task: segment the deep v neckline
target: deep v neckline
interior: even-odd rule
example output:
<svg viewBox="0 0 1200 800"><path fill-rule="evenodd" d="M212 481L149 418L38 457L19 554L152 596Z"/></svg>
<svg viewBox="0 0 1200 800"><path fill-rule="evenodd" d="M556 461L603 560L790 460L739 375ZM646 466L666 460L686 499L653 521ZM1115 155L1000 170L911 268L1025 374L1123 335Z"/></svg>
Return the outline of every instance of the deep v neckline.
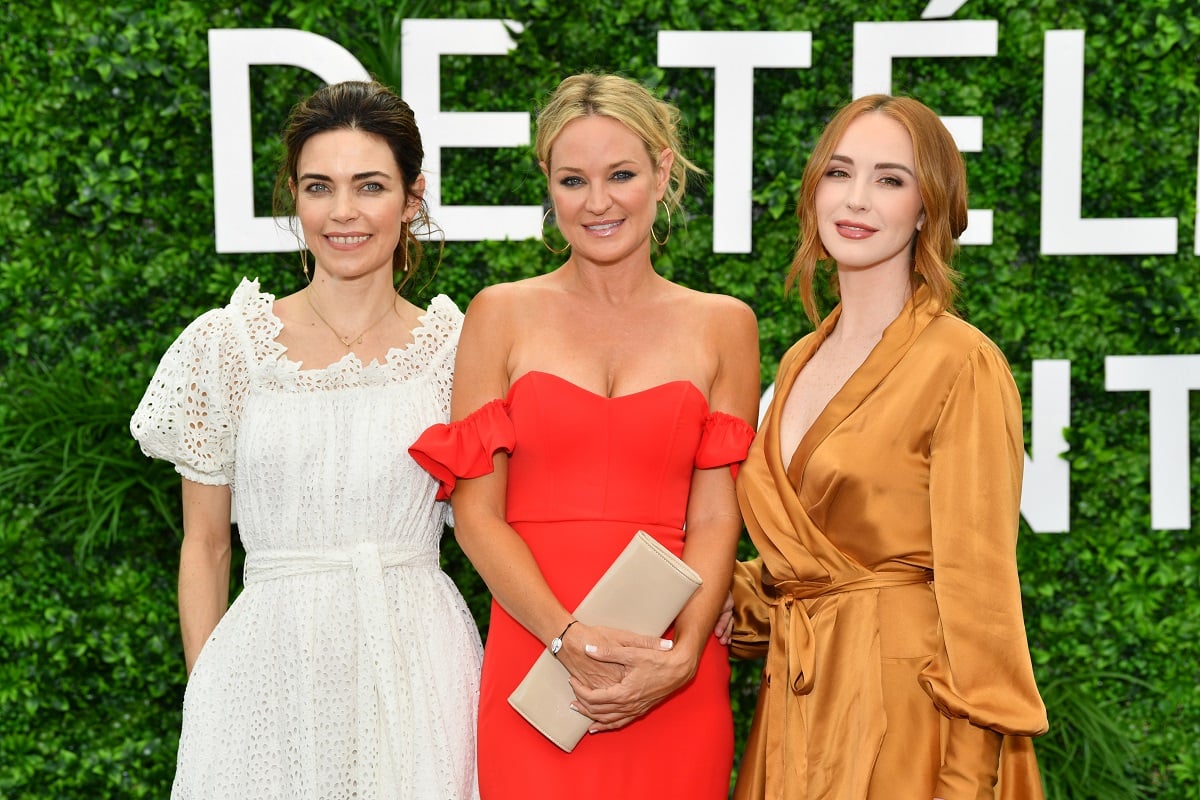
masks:
<svg viewBox="0 0 1200 800"><path fill-rule="evenodd" d="M774 414L774 436L780 455L781 465L793 485L798 486L809 459L819 444L851 414L875 389L896 365L934 315L927 310L928 289L922 285L913 293L897 316L885 329L880 339L817 415L807 430L803 433L790 457L785 460L780 434L782 411L800 373L828 337L841 315L840 305L824 320L813 335L811 344L798 355L796 362L790 366L782 388L785 393Z"/></svg>
<svg viewBox="0 0 1200 800"><path fill-rule="evenodd" d="M790 454L785 450L782 440L782 428L783 414L800 375L826 341L841 314L840 304L821 323L812 336L812 340L807 347L798 354L795 363L790 366L783 385L776 388L783 392L776 417L774 434L781 459L781 465L786 473L791 477L793 467L801 450L829 410L838 396L854 378L853 372L842 386L837 389L824 406L820 409L800 436Z"/></svg>

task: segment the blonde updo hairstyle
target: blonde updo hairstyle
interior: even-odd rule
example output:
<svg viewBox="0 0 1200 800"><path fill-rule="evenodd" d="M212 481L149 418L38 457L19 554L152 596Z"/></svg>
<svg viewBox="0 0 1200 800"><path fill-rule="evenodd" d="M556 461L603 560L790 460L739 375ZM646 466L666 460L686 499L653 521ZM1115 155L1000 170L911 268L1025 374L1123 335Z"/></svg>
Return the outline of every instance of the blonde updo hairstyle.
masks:
<svg viewBox="0 0 1200 800"><path fill-rule="evenodd" d="M798 285L805 312L815 325L820 321L814 289L814 279L819 263L829 261L830 256L820 239L815 208L815 194L839 142L850 124L863 114L878 113L896 121L906 129L912 140L917 182L923 206L924 219L921 229L916 233L912 253L914 290L922 284L929 288L930 300L939 310L952 310L957 293L958 274L951 265L958 239L967 226L967 188L965 163L952 136L937 115L923 103L911 98L877 94L857 98L837 112L824 129L805 167L797 205L800 239L785 285L789 290ZM835 292L837 288L835 271L832 279Z"/></svg>
<svg viewBox="0 0 1200 800"><path fill-rule="evenodd" d="M687 172L704 172L683 155L679 124L681 115L676 107L655 97L641 84L620 76L608 74L583 73L568 77L560 83L538 114L535 150L539 162L549 165L553 143L569 122L591 115L610 117L622 123L641 139L654 167L658 167L659 157L663 149L670 149L674 155L664 201L673 211L679 208L685 193Z"/></svg>

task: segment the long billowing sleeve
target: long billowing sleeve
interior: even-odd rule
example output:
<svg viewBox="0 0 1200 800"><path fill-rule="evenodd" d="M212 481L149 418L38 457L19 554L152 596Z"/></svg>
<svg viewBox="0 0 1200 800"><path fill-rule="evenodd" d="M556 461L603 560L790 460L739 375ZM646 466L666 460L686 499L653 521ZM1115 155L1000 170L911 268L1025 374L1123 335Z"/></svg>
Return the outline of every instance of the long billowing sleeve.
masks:
<svg viewBox="0 0 1200 800"><path fill-rule="evenodd" d="M730 652L733 657L744 659L760 658L766 655L771 635L770 606L763 595L762 558L757 558L750 561L735 563L732 584L732 593L734 602L733 617L733 631L730 643Z"/></svg>
<svg viewBox="0 0 1200 800"><path fill-rule="evenodd" d="M1024 627L1015 553L1023 462L1022 413L1017 391L1002 355L987 341L970 355L950 389L931 441L929 493L936 597L942 633L941 648L920 676L920 683L940 711L952 720L938 796L973 797L966 788L981 769L995 771L1003 734L1034 736L1047 730L1047 715L1035 684Z"/></svg>

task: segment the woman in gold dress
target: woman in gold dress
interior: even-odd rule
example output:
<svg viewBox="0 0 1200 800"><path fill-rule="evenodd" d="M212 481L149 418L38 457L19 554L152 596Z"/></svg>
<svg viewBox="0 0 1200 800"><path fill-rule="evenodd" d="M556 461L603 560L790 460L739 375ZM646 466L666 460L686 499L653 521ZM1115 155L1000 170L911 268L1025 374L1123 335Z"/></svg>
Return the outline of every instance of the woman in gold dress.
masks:
<svg viewBox="0 0 1200 800"><path fill-rule="evenodd" d="M952 312L957 277L949 262L967 220L965 165L948 131L930 109L913 99L878 95L856 99L830 120L805 169L798 205L801 239L789 276L817 329L786 352L777 374L775 394L737 482L739 504L759 556L735 571L732 648L736 657L766 657L761 691L734 797L869 800L1035 800L1043 795L1029 736L1045 732L1048 720L1033 677L1023 620L1015 554L1023 457L1022 406L1005 357L988 338ZM812 287L821 263L834 264L839 305L821 320Z"/></svg>

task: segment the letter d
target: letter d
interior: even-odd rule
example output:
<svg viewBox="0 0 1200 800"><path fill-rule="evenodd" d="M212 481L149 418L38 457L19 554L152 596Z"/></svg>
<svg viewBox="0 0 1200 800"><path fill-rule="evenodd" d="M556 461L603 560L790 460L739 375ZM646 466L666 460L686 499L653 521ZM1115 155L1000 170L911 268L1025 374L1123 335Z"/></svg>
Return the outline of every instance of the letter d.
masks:
<svg viewBox="0 0 1200 800"><path fill-rule="evenodd" d="M256 217L254 213L249 72L250 65L288 65L308 70L328 83L350 80L369 80L369 73L350 52L331 40L306 31L287 29L209 29L208 34L210 61L210 80L216 250L221 253L250 252L287 252L299 247L286 219Z"/></svg>

